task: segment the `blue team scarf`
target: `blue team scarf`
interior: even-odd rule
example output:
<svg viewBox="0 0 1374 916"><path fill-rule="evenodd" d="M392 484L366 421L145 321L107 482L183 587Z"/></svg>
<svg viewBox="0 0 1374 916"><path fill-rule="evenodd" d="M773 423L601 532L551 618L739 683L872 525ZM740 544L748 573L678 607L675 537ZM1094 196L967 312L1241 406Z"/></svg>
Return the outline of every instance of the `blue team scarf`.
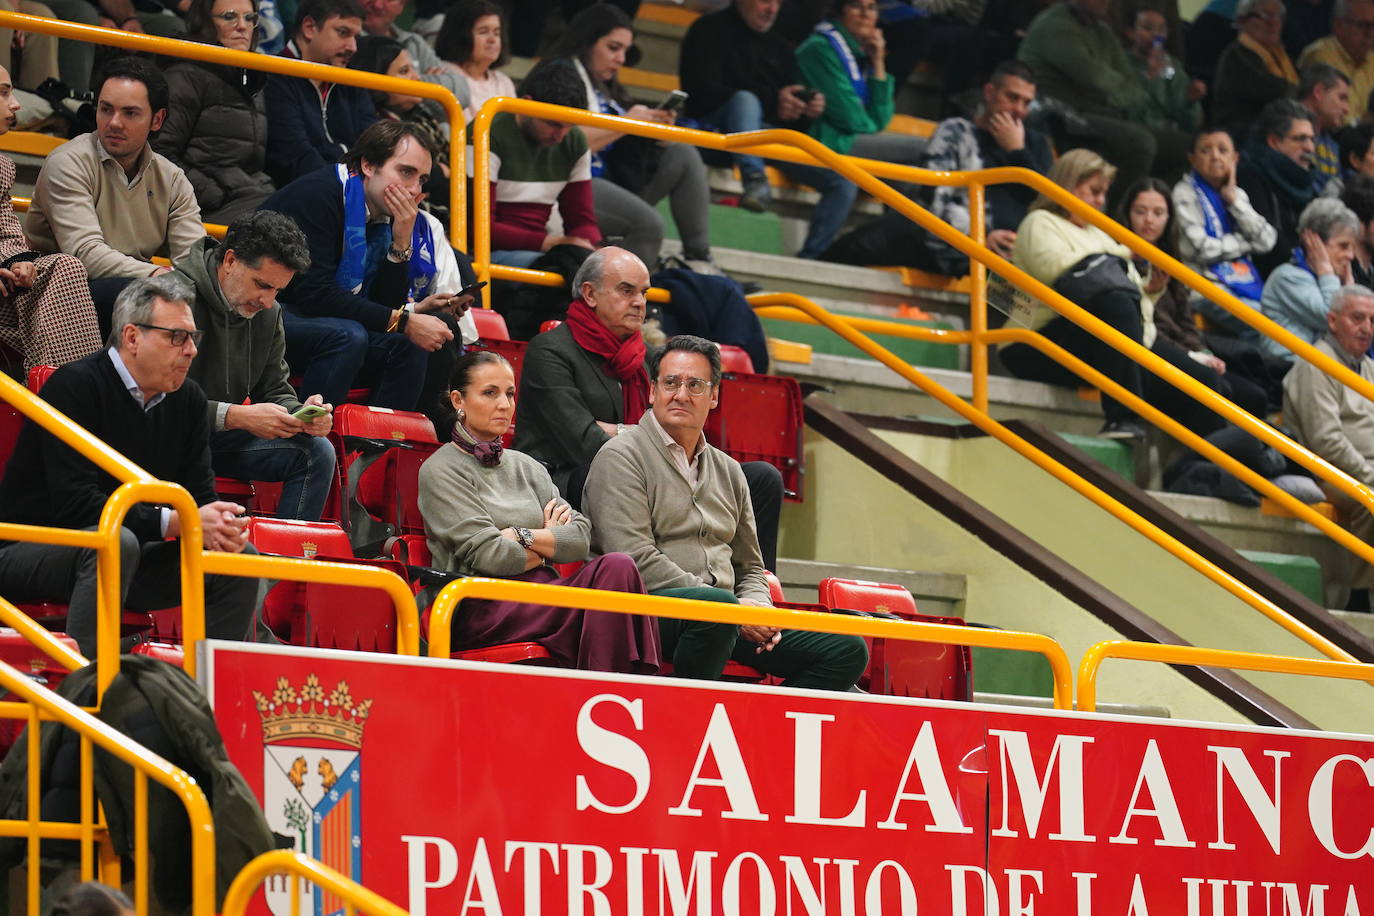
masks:
<svg viewBox="0 0 1374 916"><path fill-rule="evenodd" d="M1256 301L1261 298L1263 283L1251 258L1247 256L1206 266L1207 273L1239 297ZM1233 231L1234 224L1228 209L1217 191L1195 171L1189 176L1202 210L1204 229L1210 238L1219 238Z"/></svg>
<svg viewBox="0 0 1374 916"><path fill-rule="evenodd" d="M1292 262L1297 266L1311 274L1315 277L1315 272L1309 264L1303 246L1299 245L1292 250Z"/></svg>
<svg viewBox="0 0 1374 916"><path fill-rule="evenodd" d="M870 91L865 72L860 66L846 37L836 25L828 21L823 21L815 27L814 31L826 38L839 58L845 69L853 90L866 107L868 103Z"/></svg>
<svg viewBox="0 0 1374 916"><path fill-rule="evenodd" d="M344 196L344 223L342 244L336 280L341 287L357 294L365 295L380 263L393 242L390 223L374 224L369 233L363 175L350 175L343 164L337 166ZM411 241L412 255L408 263L409 281L409 298L416 302L427 296L437 270L434 243L428 220L422 212L416 217Z"/></svg>

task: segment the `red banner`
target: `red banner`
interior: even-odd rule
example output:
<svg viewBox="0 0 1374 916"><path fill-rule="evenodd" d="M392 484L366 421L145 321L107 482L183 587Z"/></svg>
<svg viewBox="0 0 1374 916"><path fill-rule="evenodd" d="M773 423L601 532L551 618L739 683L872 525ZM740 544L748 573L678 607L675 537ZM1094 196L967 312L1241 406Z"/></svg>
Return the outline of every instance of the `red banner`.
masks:
<svg viewBox="0 0 1374 916"><path fill-rule="evenodd" d="M657 916L949 914L963 916L1374 916L1374 738L1309 733L693 682L210 642L203 672L230 754L258 793L272 828L289 842L420 916L483 914L647 914ZM342 911L341 901L311 894L300 912L328 916ZM265 899L276 916L291 913L285 885L273 884Z"/></svg>

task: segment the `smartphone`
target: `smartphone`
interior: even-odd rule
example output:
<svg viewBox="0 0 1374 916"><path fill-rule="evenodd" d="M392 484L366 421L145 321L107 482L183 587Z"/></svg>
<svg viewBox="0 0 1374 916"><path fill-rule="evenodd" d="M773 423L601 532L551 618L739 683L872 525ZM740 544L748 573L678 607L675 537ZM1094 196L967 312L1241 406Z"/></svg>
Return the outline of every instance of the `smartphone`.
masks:
<svg viewBox="0 0 1374 916"><path fill-rule="evenodd" d="M688 93L681 90L674 90L656 107L660 110L671 112L679 111L685 104L688 98Z"/></svg>
<svg viewBox="0 0 1374 916"><path fill-rule="evenodd" d="M796 90L794 94L801 102L809 104L813 98L817 95L818 90L809 87Z"/></svg>
<svg viewBox="0 0 1374 916"><path fill-rule="evenodd" d="M471 296L476 297L484 287L488 286L488 281L481 281L465 287L453 295L456 297Z"/></svg>
<svg viewBox="0 0 1374 916"><path fill-rule="evenodd" d="M296 411L292 413L292 417L304 422L308 422L329 413L327 409L319 405L311 404L305 404Z"/></svg>

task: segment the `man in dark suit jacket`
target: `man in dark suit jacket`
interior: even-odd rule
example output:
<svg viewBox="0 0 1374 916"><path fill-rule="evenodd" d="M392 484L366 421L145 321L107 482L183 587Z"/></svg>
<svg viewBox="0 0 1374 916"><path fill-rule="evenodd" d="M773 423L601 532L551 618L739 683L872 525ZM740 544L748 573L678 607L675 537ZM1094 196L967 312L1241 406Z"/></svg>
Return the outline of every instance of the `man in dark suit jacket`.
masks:
<svg viewBox="0 0 1374 916"><path fill-rule="evenodd" d="M215 499L209 449L210 432L206 396L187 376L199 336L188 301L190 286L172 274L133 281L115 300L113 344L109 348L59 368L43 388L44 400L155 477L185 486L198 505L206 550L251 553L242 506ZM0 519L14 523L93 530L119 481L32 421L26 421L0 486ZM0 546L0 592L13 601L52 601L69 603L67 630L87 656L94 657L96 634L96 554L92 549L11 541ZM125 608L149 610L174 606L180 601L179 550L180 517L165 507L139 503L126 515L120 535L120 588ZM258 579L211 575L205 577L205 631L210 638L249 639L254 625Z"/></svg>
<svg viewBox="0 0 1374 916"><path fill-rule="evenodd" d="M591 461L606 442L638 421L647 407L648 379L645 348L641 334L650 273L638 257L623 249L607 246L588 255L571 286L577 299L569 306L569 320L553 330L534 337L526 353L521 374L514 447L544 463L560 493L576 508L580 508L582 491ZM776 468L762 461L741 464L749 487L759 541L766 568L775 569L778 522L782 498L782 478Z"/></svg>

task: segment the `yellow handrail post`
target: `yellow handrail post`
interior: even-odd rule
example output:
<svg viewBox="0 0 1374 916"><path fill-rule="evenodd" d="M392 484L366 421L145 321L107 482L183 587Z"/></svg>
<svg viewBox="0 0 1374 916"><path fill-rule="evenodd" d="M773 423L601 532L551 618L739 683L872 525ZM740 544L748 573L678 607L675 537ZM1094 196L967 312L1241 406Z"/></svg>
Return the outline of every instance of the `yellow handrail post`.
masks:
<svg viewBox="0 0 1374 916"><path fill-rule="evenodd" d="M234 879L227 892L222 907L222 916L243 916L255 892L267 877L278 874L292 876L292 912L295 912L300 895L300 880L305 879L343 900L346 908L353 908L373 916L408 916L405 910L327 866L302 854L285 850L277 850L259 855L247 864Z"/></svg>
<svg viewBox="0 0 1374 916"><path fill-rule="evenodd" d="M1185 645L1173 645L1120 640L1098 642L1087 650L1079 664L1078 695L1078 710L1088 712L1096 711L1097 682L1103 662L1109 658L1209 667L1356 680L1374 683L1374 664L1320 659L1311 659L1234 650L1224 650Z"/></svg>
<svg viewBox="0 0 1374 916"><path fill-rule="evenodd" d="M976 259L970 259L970 370L972 378L972 402L975 409L987 414L989 405L988 388L989 360L988 346L984 338L988 325L987 300L987 268ZM970 235L980 247L986 244L985 186L975 178L968 186L968 202L970 218Z"/></svg>
<svg viewBox="0 0 1374 916"><path fill-rule="evenodd" d="M479 280L486 281L491 280L491 220L492 206L490 180L490 130L492 118L502 110L501 99L491 99L478 110L472 124L473 158L473 183L472 187L474 220L472 257ZM483 305L490 308L492 290L489 285L482 290Z"/></svg>
<svg viewBox="0 0 1374 916"><path fill-rule="evenodd" d="M1072 709L1072 673L1066 653L1057 641L1043 634L921 622L885 620L780 608L732 604L478 577L467 577L450 582L438 593L430 610L429 655L435 658L450 658L452 622L461 601L467 597L524 602L549 606L688 619L715 623L750 624L787 629L1038 652L1048 660L1053 674L1055 708Z"/></svg>

